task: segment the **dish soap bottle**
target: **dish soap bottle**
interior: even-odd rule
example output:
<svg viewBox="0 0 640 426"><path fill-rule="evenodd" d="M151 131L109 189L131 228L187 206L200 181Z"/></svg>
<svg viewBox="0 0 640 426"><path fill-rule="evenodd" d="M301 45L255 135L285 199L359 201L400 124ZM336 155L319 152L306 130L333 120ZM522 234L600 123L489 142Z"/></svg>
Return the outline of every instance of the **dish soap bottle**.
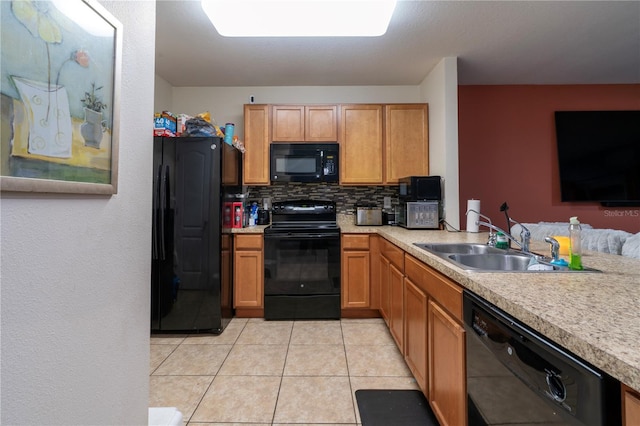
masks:
<svg viewBox="0 0 640 426"><path fill-rule="evenodd" d="M569 269L576 270L582 270L583 268L581 260L581 228L580 223L576 217L570 217L569 233L570 237L569 254Z"/></svg>
<svg viewBox="0 0 640 426"><path fill-rule="evenodd" d="M497 232L497 239L495 247L501 249L508 249L509 247L507 238L504 233L500 232Z"/></svg>

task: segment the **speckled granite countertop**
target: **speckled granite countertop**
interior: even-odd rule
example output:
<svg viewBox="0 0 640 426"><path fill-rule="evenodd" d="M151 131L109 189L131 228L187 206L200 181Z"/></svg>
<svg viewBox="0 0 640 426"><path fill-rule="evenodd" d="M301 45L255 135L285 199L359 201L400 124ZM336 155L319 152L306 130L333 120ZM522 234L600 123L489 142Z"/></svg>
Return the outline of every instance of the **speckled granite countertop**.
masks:
<svg viewBox="0 0 640 426"><path fill-rule="evenodd" d="M436 230L410 230L393 226L355 226L352 215L339 215L338 220L342 233L377 233L443 274L504 310L539 332L636 390L640 391L640 260L620 256L588 251L583 254L583 262L586 266L603 271L603 273L578 272L560 273L494 273L465 271L415 246L415 242L477 242L486 243L487 233L452 232ZM267 226L256 226L251 228L234 229L231 233L262 233ZM549 252L547 243L532 242L532 250L539 253Z"/></svg>
<svg viewBox="0 0 640 426"><path fill-rule="evenodd" d="M269 225L256 225L254 226L242 228L225 228L223 229L223 233L237 234L247 234L260 233L264 233L264 229Z"/></svg>
<svg viewBox="0 0 640 426"><path fill-rule="evenodd" d="M341 216L339 222L342 233L377 233L420 260L436 269L453 280L509 313L523 322L636 390L640 390L640 260L620 256L588 251L583 254L583 265L603 271L603 273L579 272L557 273L494 273L465 271L415 246L416 242L487 242L487 233L452 232L436 230L408 230L400 227L386 226L363 227L354 225L353 216ZM548 243L532 242L532 252L548 253Z"/></svg>

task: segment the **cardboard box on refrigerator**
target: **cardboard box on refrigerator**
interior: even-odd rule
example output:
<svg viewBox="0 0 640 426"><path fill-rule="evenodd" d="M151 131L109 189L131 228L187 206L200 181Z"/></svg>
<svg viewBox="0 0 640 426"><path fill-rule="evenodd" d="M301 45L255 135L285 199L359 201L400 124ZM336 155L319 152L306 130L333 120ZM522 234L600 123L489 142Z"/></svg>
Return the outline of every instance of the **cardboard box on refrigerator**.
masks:
<svg viewBox="0 0 640 426"><path fill-rule="evenodd" d="M171 113L167 111L162 111L164 112L154 114L154 136L176 137L177 121L175 116Z"/></svg>

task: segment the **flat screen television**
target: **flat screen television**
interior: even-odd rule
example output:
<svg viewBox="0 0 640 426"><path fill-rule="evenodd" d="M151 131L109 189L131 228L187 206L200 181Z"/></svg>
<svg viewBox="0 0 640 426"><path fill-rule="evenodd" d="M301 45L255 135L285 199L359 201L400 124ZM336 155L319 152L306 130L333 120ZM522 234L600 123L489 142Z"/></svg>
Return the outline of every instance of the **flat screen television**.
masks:
<svg viewBox="0 0 640 426"><path fill-rule="evenodd" d="M555 111L555 122L560 180L561 198L562 202L598 202L606 206L640 206L640 111Z"/></svg>

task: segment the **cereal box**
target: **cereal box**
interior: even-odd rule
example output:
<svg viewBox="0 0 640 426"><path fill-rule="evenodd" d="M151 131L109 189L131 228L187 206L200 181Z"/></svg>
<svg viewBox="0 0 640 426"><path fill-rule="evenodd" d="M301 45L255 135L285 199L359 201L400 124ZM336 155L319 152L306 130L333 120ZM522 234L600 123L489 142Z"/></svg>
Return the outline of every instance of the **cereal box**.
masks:
<svg viewBox="0 0 640 426"><path fill-rule="evenodd" d="M167 111L163 111L162 113L154 113L154 136L167 136L172 137L176 136L176 132L177 122L176 117L171 113Z"/></svg>

